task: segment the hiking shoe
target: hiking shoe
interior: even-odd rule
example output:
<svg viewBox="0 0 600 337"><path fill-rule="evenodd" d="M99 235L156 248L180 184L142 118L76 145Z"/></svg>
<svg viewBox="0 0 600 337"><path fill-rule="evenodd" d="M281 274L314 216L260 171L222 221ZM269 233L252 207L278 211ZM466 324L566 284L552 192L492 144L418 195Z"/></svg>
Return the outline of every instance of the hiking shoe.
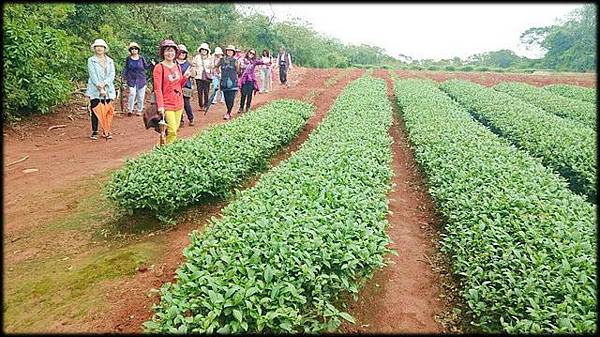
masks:
<svg viewBox="0 0 600 337"><path fill-rule="evenodd" d="M95 140L99 139L98 138L98 134L96 133L92 133L92 136L91 134L90 139Z"/></svg>
<svg viewBox="0 0 600 337"><path fill-rule="evenodd" d="M113 138L111 134L109 133L107 134L103 134L102 137L108 140L108 139L112 139Z"/></svg>
<svg viewBox="0 0 600 337"><path fill-rule="evenodd" d="M127 111L127 117L131 117L133 114L133 113L129 111L128 113Z"/></svg>
<svg viewBox="0 0 600 337"><path fill-rule="evenodd" d="M189 126L194 126L195 124L193 120L191 121L189 121Z"/></svg>

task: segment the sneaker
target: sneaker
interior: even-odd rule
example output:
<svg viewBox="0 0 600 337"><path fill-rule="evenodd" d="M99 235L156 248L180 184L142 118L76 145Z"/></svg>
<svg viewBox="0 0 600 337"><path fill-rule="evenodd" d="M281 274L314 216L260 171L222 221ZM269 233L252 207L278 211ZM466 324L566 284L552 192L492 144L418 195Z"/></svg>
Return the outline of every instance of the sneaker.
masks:
<svg viewBox="0 0 600 337"><path fill-rule="evenodd" d="M142 113L140 112L136 112L136 116L142 116Z"/></svg>
<svg viewBox="0 0 600 337"><path fill-rule="evenodd" d="M193 120L191 121L189 121L189 126L194 126L195 124Z"/></svg>
<svg viewBox="0 0 600 337"><path fill-rule="evenodd" d="M98 134L96 133L92 133L92 136L91 134L90 139L95 140L99 139L98 138Z"/></svg>
<svg viewBox="0 0 600 337"><path fill-rule="evenodd" d="M108 140L108 139L112 139L113 138L111 134L109 133L107 134L103 134L102 137Z"/></svg>
<svg viewBox="0 0 600 337"><path fill-rule="evenodd" d="M227 113L225 114L223 119L225 120L229 120L231 117L229 113Z"/></svg>
<svg viewBox="0 0 600 337"><path fill-rule="evenodd" d="M250 110L251 109L247 108L244 110L244 113L248 113Z"/></svg>
<svg viewBox="0 0 600 337"><path fill-rule="evenodd" d="M218 103L226 103L224 102L226 101L222 100Z"/></svg>
<svg viewBox="0 0 600 337"><path fill-rule="evenodd" d="M243 113L243 109L241 108L240 108L237 113L239 114Z"/></svg>
<svg viewBox="0 0 600 337"><path fill-rule="evenodd" d="M180 123L179 128L183 128L184 127L184 123L183 119Z"/></svg>
<svg viewBox="0 0 600 337"><path fill-rule="evenodd" d="M130 117L134 114L130 111L128 112L127 113L127 117Z"/></svg>

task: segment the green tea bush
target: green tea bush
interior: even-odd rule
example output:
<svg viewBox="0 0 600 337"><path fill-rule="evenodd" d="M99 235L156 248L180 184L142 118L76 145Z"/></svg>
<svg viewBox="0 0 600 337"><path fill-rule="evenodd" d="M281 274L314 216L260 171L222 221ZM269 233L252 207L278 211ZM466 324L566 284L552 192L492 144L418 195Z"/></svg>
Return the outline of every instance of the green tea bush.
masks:
<svg viewBox="0 0 600 337"><path fill-rule="evenodd" d="M447 222L444 227L442 250L452 256L454 273L460 277L462 286L461 293L466 300L475 326L488 333L593 333L597 331L597 311L596 210L594 206L569 190L564 179L523 151L517 149L506 140L496 135L472 118L467 111L438 89L435 83L422 80L404 80L395 82L395 92L416 158L426 174L430 192Z"/></svg>
<svg viewBox="0 0 600 337"><path fill-rule="evenodd" d="M278 100L227 123L214 126L190 139L179 140L172 144L158 148L126 162L124 167L116 171L108 185L106 191L109 198L122 208L134 211L143 210L150 211L163 221L170 221L175 212L209 197L225 197L233 187L254 171L265 168L268 160L275 152L294 138L315 110L313 105L294 100Z"/></svg>
<svg viewBox="0 0 600 337"><path fill-rule="evenodd" d="M543 163L568 179L574 191L586 195L595 203L596 197L596 136L594 130L574 121L554 115L510 95L475 83L459 80L450 80L442 83L441 88L457 101L468 109L479 119L492 127L503 136L532 155L542 159Z"/></svg>
<svg viewBox="0 0 600 337"><path fill-rule="evenodd" d="M583 101L595 104L597 103L597 96L596 89L592 88L580 87L580 86L564 84L552 84L544 87L545 90L558 94L565 97L581 101Z"/></svg>
<svg viewBox="0 0 600 337"><path fill-rule="evenodd" d="M526 102L538 107L550 113L579 122L588 127L596 130L596 108L595 104L565 97L547 90L524 83L516 82L502 82L493 87L496 90L507 93L514 97L521 99Z"/></svg>
<svg viewBox="0 0 600 337"><path fill-rule="evenodd" d="M155 306L154 318L144 324L147 332L182 333L310 333L336 330L342 319L353 320L350 315L337 307L341 293L357 294L360 286L374 270L383 266L383 258L389 239L386 234L387 194L391 187L391 139L387 133L392 123L392 107L386 95L386 82L370 77L362 77L349 85L337 99L325 118L298 151L270 172L262 176L255 187L241 192L232 203L222 210L223 218L212 220L202 234L194 230L191 236L191 244L184 250L185 260L177 271L178 281L174 284L167 283L161 287L161 302Z"/></svg>

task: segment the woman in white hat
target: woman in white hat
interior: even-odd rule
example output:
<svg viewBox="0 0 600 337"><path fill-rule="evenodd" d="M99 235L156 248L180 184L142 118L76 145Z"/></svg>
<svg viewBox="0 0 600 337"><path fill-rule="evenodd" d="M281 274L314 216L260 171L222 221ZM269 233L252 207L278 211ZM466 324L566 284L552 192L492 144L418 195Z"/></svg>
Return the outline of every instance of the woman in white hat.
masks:
<svg viewBox="0 0 600 337"><path fill-rule="evenodd" d="M153 64L148 63L144 57L140 55L140 46L135 42L131 42L128 47L130 55L126 59L125 65L123 69L123 78L127 83L129 95L128 96L128 116L132 116L136 99L137 97L137 110L136 115L141 116L143 111L146 88L146 82L147 82L145 70L150 68Z"/></svg>
<svg viewBox="0 0 600 337"><path fill-rule="evenodd" d="M210 85L212 81L212 70L214 66L213 60L211 56L209 47L207 43L202 43L198 49L198 53L192 60L192 64L195 69L195 76L197 87L200 110L205 110L208 105L209 93Z"/></svg>
<svg viewBox="0 0 600 337"><path fill-rule="evenodd" d="M188 119L189 125L192 126L194 125L194 118L193 111L191 106L192 88L192 80L190 77L186 82L183 88L184 110ZM187 60L188 55L188 51L185 45L179 43L178 48L177 56L176 60L181 68L182 73L184 73L189 69L193 69L191 63ZM184 122L182 117L180 127L184 127Z"/></svg>
<svg viewBox="0 0 600 337"><path fill-rule="evenodd" d="M220 68L216 67L213 70L213 79L212 83L213 87L213 90L217 90L217 93L216 93L214 98L212 104L215 104L220 92L220 103L224 103L225 102L223 92L220 88L220 78L221 80ZM221 48L217 46L213 55L214 63L215 67L220 61L220 60L223 56L223 52Z"/></svg>
<svg viewBox="0 0 600 337"><path fill-rule="evenodd" d="M116 98L116 93L114 84L115 74L114 60L105 54L109 49L107 43L102 39L96 39L91 46L92 51L96 54L88 58L87 65L89 77L86 91L86 95L90 100L90 110L92 129L92 134L90 138L94 140L98 140L98 127L99 121L93 110L99 103L102 98L108 103ZM112 134L102 134L106 139L112 139Z"/></svg>
<svg viewBox="0 0 600 337"><path fill-rule="evenodd" d="M233 107L236 93L238 90L238 75L240 71L240 63L234 58L235 48L233 45L228 45L225 49L225 56L221 58L215 67L219 69L221 76L220 88L223 92L227 109L227 111L224 116L225 121L231 119L231 114Z"/></svg>

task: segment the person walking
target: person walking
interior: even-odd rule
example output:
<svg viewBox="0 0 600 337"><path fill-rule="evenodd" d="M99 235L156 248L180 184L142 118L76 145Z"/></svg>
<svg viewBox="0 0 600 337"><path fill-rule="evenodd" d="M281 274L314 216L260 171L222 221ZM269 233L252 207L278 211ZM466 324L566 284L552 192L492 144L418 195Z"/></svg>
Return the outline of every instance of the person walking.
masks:
<svg viewBox="0 0 600 337"><path fill-rule="evenodd" d="M128 111L127 116L132 116L136 99L137 97L137 110L136 115L141 116L143 111L146 88L146 74L145 70L150 68L153 64L148 63L144 57L140 55L140 46L135 42L131 42L128 47L130 55L126 59L125 65L123 69L122 77L127 82L128 90Z"/></svg>
<svg viewBox="0 0 600 337"><path fill-rule="evenodd" d="M165 120L167 124L167 131L166 144L171 144L176 140L177 132L182 116L184 104L182 91L184 86L191 75L191 69L189 68L182 74L180 66L175 60L178 49L178 45L173 40L164 40L160 42L159 51L159 55L163 60L153 68L153 76L154 90L158 112Z"/></svg>
<svg viewBox="0 0 600 337"><path fill-rule="evenodd" d="M213 55L213 63L214 61L213 70L213 81L212 79L213 91L217 90L212 103L213 104L217 103L218 96L220 96L220 103L225 103L223 92L220 88L220 81L221 79L220 68L216 67L220 60L223 56L223 52L221 48L217 46Z"/></svg>
<svg viewBox="0 0 600 337"><path fill-rule="evenodd" d="M92 133L90 137L93 141L98 139L98 128L99 120L93 109L100 104L101 98L105 103L109 103L116 98L116 92L114 84L115 74L115 70L114 61L107 54L109 47L103 39L96 39L90 48L96 53L87 59L87 64L88 74L89 76L87 85L86 94L90 101L89 107L89 111L91 118ZM112 134L103 132L103 136L107 139L112 139Z"/></svg>
<svg viewBox="0 0 600 337"><path fill-rule="evenodd" d="M215 66L216 69L218 66L221 76L220 87L223 93L227 110L224 116L225 121L231 119L231 114L233 107L236 93L238 89L238 75L240 71L240 66L238 61L234 58L235 48L233 45L228 45L225 49L225 56L221 58Z"/></svg>
<svg viewBox="0 0 600 337"><path fill-rule="evenodd" d="M193 110L191 106L192 88L192 80L190 77L185 83L183 87L183 91L184 109L190 126L194 126L194 119ZM191 63L187 60L188 55L188 51L185 45L179 43L178 47L177 62L180 67L182 72L185 73L188 69L192 69L193 74L193 69ZM184 122L182 117L180 124L180 128L184 126Z"/></svg>
<svg viewBox="0 0 600 337"><path fill-rule="evenodd" d="M195 70L195 76L197 88L200 111L204 111L209 103L208 101L210 85L212 81L212 72L214 64L211 56L209 47L207 43L202 43L198 49L198 54L193 58L192 63Z"/></svg>
<svg viewBox="0 0 600 337"><path fill-rule="evenodd" d="M289 88L289 84L287 82L287 72L292 69L292 66L291 57L284 47L280 47L280 52L277 58L277 64L279 68L280 83L285 86Z"/></svg>
<svg viewBox="0 0 600 337"><path fill-rule="evenodd" d="M271 80L272 76L272 68L270 64L272 63L272 58L268 49L264 48L262 52L261 61L266 64L259 66L260 82L260 88L259 93L263 93L268 92L272 89L272 84Z"/></svg>
<svg viewBox="0 0 600 337"><path fill-rule="evenodd" d="M270 61L266 63L261 60L256 60L256 51L253 49L249 49L244 58L241 59L240 65L242 73L240 78L241 94L240 107L237 113L248 112L250 109L253 94L259 90L255 72L256 65L271 65Z"/></svg>

